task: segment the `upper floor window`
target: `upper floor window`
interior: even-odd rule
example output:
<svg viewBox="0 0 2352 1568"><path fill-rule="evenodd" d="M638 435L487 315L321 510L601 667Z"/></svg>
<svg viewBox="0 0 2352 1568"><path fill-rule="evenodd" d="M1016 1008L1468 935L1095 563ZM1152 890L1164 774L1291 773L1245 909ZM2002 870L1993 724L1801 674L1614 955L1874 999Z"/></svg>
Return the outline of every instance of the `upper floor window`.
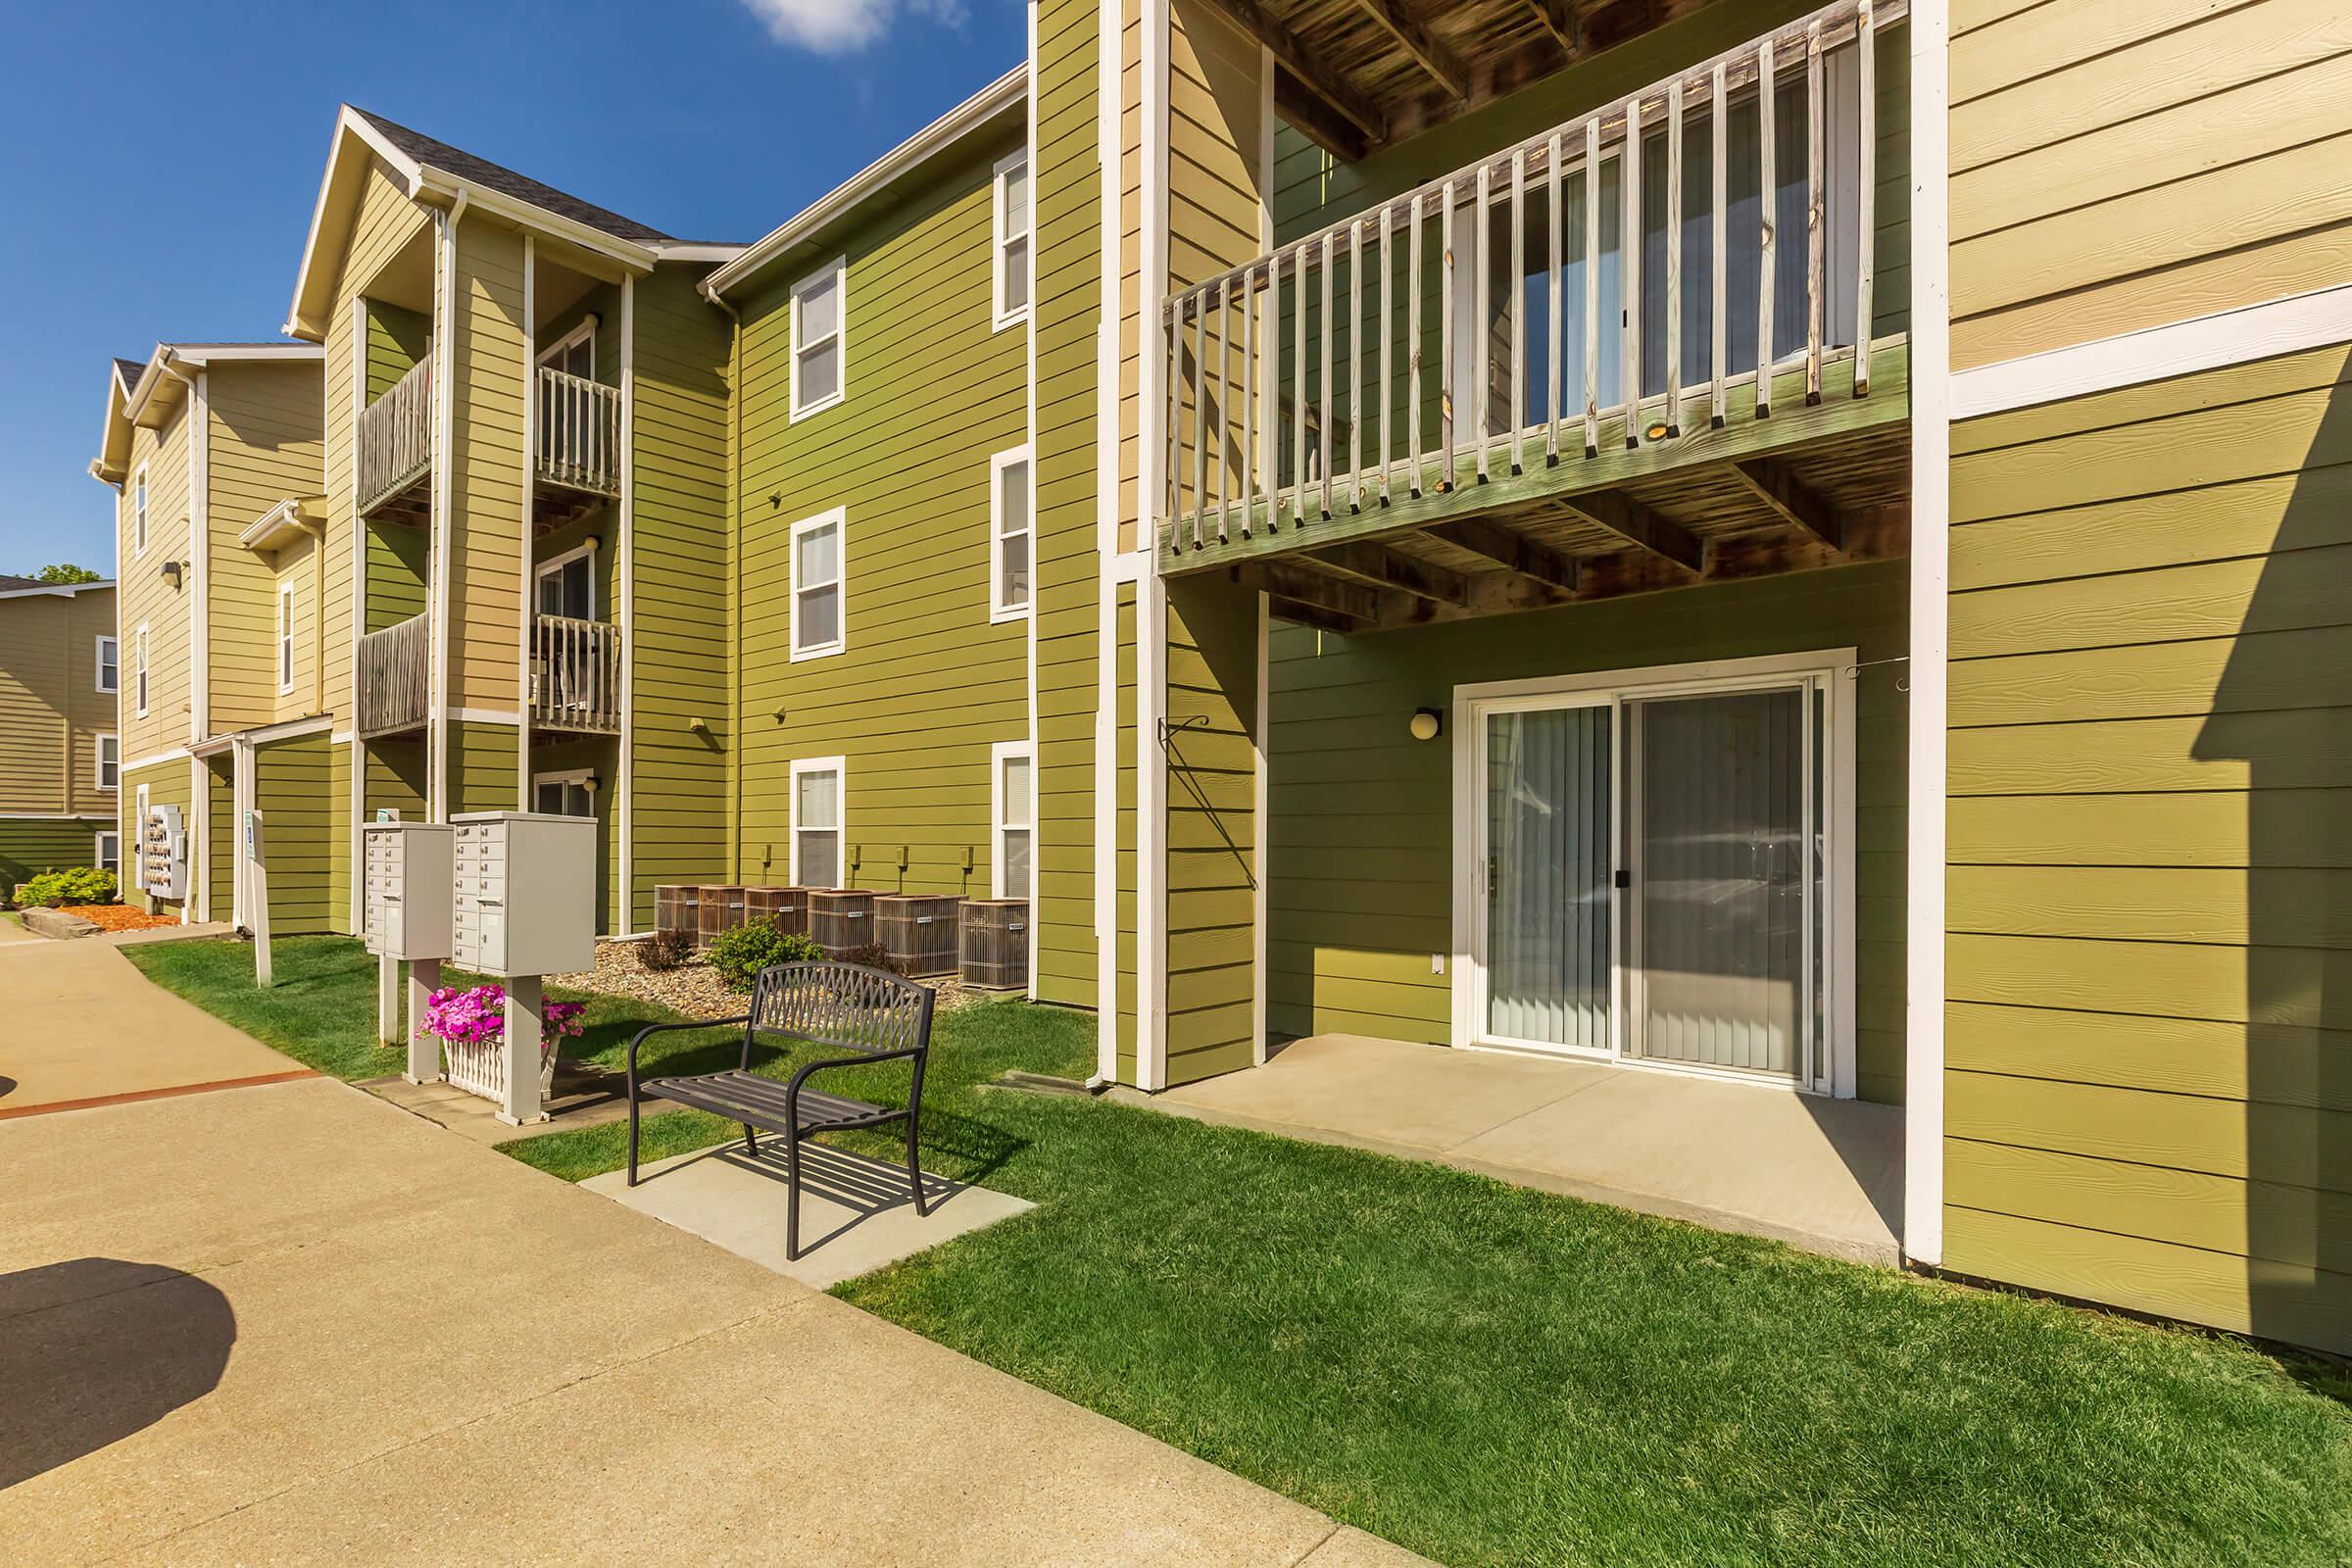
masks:
<svg viewBox="0 0 2352 1568"><path fill-rule="evenodd" d="M791 556L791 660L797 660L841 652L845 644L844 612L844 511L837 509L794 525Z"/></svg>
<svg viewBox="0 0 2352 1568"><path fill-rule="evenodd" d="M288 581L279 583L277 593L277 664L278 690L281 695L291 693L295 683L295 616L294 584Z"/></svg>
<svg viewBox="0 0 2352 1568"><path fill-rule="evenodd" d="M540 354L540 366L593 381L595 374L595 333L599 318L592 314Z"/></svg>
<svg viewBox="0 0 2352 1568"><path fill-rule="evenodd" d="M1027 614L1031 602L1032 539L1029 450L1024 446L992 457L992 496L991 618L998 621Z"/></svg>
<svg viewBox="0 0 2352 1568"><path fill-rule="evenodd" d="M587 544L542 563L536 569L536 608L539 614L589 620L596 618L594 594L595 576L595 545Z"/></svg>
<svg viewBox="0 0 2352 1568"><path fill-rule="evenodd" d="M148 530L148 487L146 466L142 465L136 471L133 478L132 514L132 536L134 556L142 556L147 546Z"/></svg>
<svg viewBox="0 0 2352 1568"><path fill-rule="evenodd" d="M115 733L101 733L95 736L95 785L98 789L112 791L119 788L120 770L120 739Z"/></svg>
<svg viewBox="0 0 2352 1568"><path fill-rule="evenodd" d="M137 716L145 717L149 710L149 627L143 623L136 628L134 644L134 707Z"/></svg>
<svg viewBox="0 0 2352 1568"><path fill-rule="evenodd" d="M1030 301L1031 208L1028 154L1024 148L997 164L993 187L994 221L993 295L996 325L1001 328L1026 318Z"/></svg>
<svg viewBox="0 0 2352 1568"><path fill-rule="evenodd" d="M831 407L843 399L846 374L846 259L838 258L793 287L791 304L793 355L790 377L791 414L795 418Z"/></svg>
<svg viewBox="0 0 2352 1568"><path fill-rule="evenodd" d="M100 635L95 638L95 690L101 693L115 693L119 691L120 683L118 642L114 636Z"/></svg>

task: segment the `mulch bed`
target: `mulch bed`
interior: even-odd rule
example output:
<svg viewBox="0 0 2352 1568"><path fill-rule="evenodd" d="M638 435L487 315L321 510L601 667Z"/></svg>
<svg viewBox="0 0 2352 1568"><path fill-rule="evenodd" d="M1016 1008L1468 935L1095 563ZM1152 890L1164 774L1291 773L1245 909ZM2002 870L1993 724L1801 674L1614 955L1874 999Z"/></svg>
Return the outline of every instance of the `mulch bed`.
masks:
<svg viewBox="0 0 2352 1568"><path fill-rule="evenodd" d="M545 977L548 984L571 989L628 996L665 1005L688 1016L710 1018L739 1016L746 1008L749 994L730 990L719 976L699 955L675 969L661 972L643 968L636 957L642 943L601 940L596 943L594 964L590 971ZM946 1010L983 1000L987 994L971 990L953 977L925 977L920 982L937 990L937 1009Z"/></svg>
<svg viewBox="0 0 2352 1568"><path fill-rule="evenodd" d="M58 906L62 910L88 920L108 932L137 931L177 925L181 923L176 916L150 915L132 906L122 904L102 905L67 905Z"/></svg>

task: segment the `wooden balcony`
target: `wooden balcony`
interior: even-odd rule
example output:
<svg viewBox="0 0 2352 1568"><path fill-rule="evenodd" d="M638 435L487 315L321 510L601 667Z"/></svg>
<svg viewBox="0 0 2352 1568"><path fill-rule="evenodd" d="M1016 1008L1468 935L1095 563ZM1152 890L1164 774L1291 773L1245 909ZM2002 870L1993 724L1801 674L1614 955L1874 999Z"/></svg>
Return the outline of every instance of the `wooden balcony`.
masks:
<svg viewBox="0 0 2352 1568"><path fill-rule="evenodd" d="M431 636L429 615L419 614L364 637L360 645L355 731L363 741L420 730L426 723L430 706L430 667Z"/></svg>
<svg viewBox="0 0 2352 1568"><path fill-rule="evenodd" d="M530 628L529 719L532 729L596 734L618 732L623 643L620 629L612 623L546 614L535 614Z"/></svg>
<svg viewBox="0 0 2352 1568"><path fill-rule="evenodd" d="M1902 552L1907 529L1907 317L1880 319L1878 188L1881 136L1876 65L1880 29L1905 18L1905 0L1838 0L1812 15L1172 296L1163 309L1167 430L1154 551L1164 575L1227 568L1266 588L1283 615L1345 632Z"/></svg>
<svg viewBox="0 0 2352 1568"><path fill-rule="evenodd" d="M380 397L361 411L356 433L355 492L358 514L422 523L429 514L429 481L432 460L433 392L432 373L433 355L429 352Z"/></svg>
<svg viewBox="0 0 2352 1568"><path fill-rule="evenodd" d="M557 526L620 493L622 431L620 392L617 388L543 366L536 372L534 477L543 488L535 499L534 515L541 529Z"/></svg>

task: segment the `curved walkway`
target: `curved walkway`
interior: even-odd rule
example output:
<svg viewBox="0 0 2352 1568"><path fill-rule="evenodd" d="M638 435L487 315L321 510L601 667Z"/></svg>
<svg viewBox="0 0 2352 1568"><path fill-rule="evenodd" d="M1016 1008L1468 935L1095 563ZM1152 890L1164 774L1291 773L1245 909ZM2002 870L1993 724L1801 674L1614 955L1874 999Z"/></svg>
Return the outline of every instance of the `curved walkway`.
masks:
<svg viewBox="0 0 2352 1568"><path fill-rule="evenodd" d="M607 1200L557 1181L333 1080L314 1077L0 1120L0 1534L14 1561L418 1563L1274 1564L1336 1568L1419 1562L1397 1548ZM0 1015L15 1024L48 996L43 1073L136 1054L152 1080L216 1073L193 1011L128 968L67 1006L55 973L18 948L0 955Z"/></svg>

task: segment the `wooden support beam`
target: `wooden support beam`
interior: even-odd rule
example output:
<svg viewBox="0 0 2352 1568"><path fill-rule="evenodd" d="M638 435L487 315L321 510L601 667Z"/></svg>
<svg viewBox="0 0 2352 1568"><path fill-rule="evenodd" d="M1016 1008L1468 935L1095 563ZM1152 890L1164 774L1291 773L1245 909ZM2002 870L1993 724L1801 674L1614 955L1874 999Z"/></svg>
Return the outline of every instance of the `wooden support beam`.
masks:
<svg viewBox="0 0 2352 1568"><path fill-rule="evenodd" d="M1244 582L1253 577L1273 597L1315 608L1362 624L1379 619L1381 593L1355 582L1319 572L1286 560L1251 570L1245 569Z"/></svg>
<svg viewBox="0 0 2352 1568"><path fill-rule="evenodd" d="M1524 7L1532 13L1572 62L1581 52L1581 24L1565 0L1523 0Z"/></svg>
<svg viewBox="0 0 2352 1568"><path fill-rule="evenodd" d="M1313 605L1290 599L1280 594L1269 594L1269 611L1273 615L1301 625L1342 635L1355 635L1366 629L1363 623Z"/></svg>
<svg viewBox="0 0 2352 1568"><path fill-rule="evenodd" d="M1425 530L1428 536L1484 559L1515 575L1572 593L1580 584L1577 563L1563 554L1484 518L1467 518L1436 524Z"/></svg>
<svg viewBox="0 0 2352 1568"><path fill-rule="evenodd" d="M1307 553L1303 561L1347 579L1378 589L1392 589L1431 603L1466 607L1471 603L1469 586L1461 574L1444 566L1405 556L1377 543L1349 543Z"/></svg>
<svg viewBox="0 0 2352 1568"><path fill-rule="evenodd" d="M1386 115L1348 82L1343 74L1323 61L1282 22L1266 13L1254 0L1201 0L1200 2L1265 45L1277 61L1300 85L1357 130L1368 143L1379 143L1387 138Z"/></svg>
<svg viewBox="0 0 2352 1568"><path fill-rule="evenodd" d="M1704 541L1624 491L1598 490L1560 498L1558 506L1580 518L1598 525L1691 574L1703 571L1705 564Z"/></svg>
<svg viewBox="0 0 2352 1568"><path fill-rule="evenodd" d="M1342 163L1355 164L1367 157L1379 139L1367 135L1288 71L1277 71L1276 106L1281 119Z"/></svg>
<svg viewBox="0 0 2352 1568"><path fill-rule="evenodd" d="M1846 532L1843 518L1828 502L1791 473L1784 464L1767 458L1727 464L1724 470L1787 523L1797 528L1834 551L1842 551Z"/></svg>
<svg viewBox="0 0 2352 1568"><path fill-rule="evenodd" d="M1396 0L1354 0L1358 8L1384 27L1423 69L1456 99L1467 100L1471 95L1471 74L1465 63L1448 47L1437 40L1419 22L1404 13Z"/></svg>

